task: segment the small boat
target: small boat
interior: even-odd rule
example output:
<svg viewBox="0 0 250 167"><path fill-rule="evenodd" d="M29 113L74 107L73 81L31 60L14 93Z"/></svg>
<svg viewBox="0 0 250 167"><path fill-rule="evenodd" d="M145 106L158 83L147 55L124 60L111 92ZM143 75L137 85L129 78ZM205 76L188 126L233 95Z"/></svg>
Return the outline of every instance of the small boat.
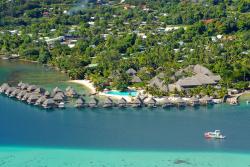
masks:
<svg viewBox="0 0 250 167"><path fill-rule="evenodd" d="M224 139L227 137L223 135L222 135L220 131L221 130L216 130L213 132L208 132L204 133L204 137L208 139Z"/></svg>

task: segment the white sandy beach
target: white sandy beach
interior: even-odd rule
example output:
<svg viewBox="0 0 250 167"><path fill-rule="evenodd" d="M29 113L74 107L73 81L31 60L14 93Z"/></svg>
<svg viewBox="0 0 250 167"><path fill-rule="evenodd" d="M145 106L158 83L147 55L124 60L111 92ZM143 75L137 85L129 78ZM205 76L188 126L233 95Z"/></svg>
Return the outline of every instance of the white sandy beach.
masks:
<svg viewBox="0 0 250 167"><path fill-rule="evenodd" d="M93 84L90 80L71 80L67 82L74 83L75 83L83 86L89 89L91 94L92 92L93 94L97 92Z"/></svg>

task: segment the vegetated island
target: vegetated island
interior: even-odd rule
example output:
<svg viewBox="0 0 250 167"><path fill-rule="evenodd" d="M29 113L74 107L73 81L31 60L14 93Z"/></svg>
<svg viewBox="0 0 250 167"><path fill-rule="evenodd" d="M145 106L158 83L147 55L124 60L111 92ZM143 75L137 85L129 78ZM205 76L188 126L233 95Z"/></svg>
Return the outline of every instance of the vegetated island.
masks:
<svg viewBox="0 0 250 167"><path fill-rule="evenodd" d="M3 59L19 58L53 66L59 70L66 73L76 82L89 87L94 93L98 92L102 95L117 97L115 93L109 95L109 90L127 91L131 89L137 91L139 96L168 97L177 96L189 98L193 97L200 98L207 96L217 99L221 99L228 95L241 93L249 89L250 69L250 56L249 52L250 40L250 4L248 0L232 1L221 0L217 1L155 1L151 0L145 1L140 0L110 1L101 0L77 1L70 0L64 1L59 0L55 1L46 0L42 2L24 1L17 3L10 1L1 1L0 24L0 53ZM229 102L234 104L236 98L232 97ZM118 97L128 97L122 95Z"/></svg>

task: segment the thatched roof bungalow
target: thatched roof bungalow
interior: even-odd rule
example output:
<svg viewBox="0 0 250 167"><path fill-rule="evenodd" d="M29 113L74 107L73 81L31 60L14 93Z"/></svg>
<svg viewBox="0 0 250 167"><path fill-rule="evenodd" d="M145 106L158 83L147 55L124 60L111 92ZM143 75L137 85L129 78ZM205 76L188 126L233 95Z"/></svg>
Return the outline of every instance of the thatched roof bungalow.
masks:
<svg viewBox="0 0 250 167"><path fill-rule="evenodd" d="M5 83L3 83L0 88L0 93L5 93L6 90L10 87L9 84Z"/></svg>
<svg viewBox="0 0 250 167"><path fill-rule="evenodd" d="M92 108L97 107L98 103L98 100L95 98L91 98L89 102L88 101L88 106Z"/></svg>
<svg viewBox="0 0 250 167"><path fill-rule="evenodd" d="M23 96L22 101L24 101L28 100L28 98L33 94L31 93L27 93Z"/></svg>
<svg viewBox="0 0 250 167"><path fill-rule="evenodd" d="M41 105L48 99L44 96L42 96L38 98L35 104L36 105Z"/></svg>
<svg viewBox="0 0 250 167"><path fill-rule="evenodd" d="M79 108L84 107L85 103L85 100L82 98L78 98L75 103L75 107Z"/></svg>
<svg viewBox="0 0 250 167"><path fill-rule="evenodd" d="M39 87L33 91L35 92L33 93L43 94L47 91L43 88Z"/></svg>
<svg viewBox="0 0 250 167"><path fill-rule="evenodd" d="M169 91L168 86L164 83L163 79L162 81L159 77L154 77L154 78L150 80L149 85L150 87L157 88L163 92L168 92Z"/></svg>
<svg viewBox="0 0 250 167"><path fill-rule="evenodd" d="M156 102L157 102L154 98L150 98L145 102L146 106L151 107L156 107Z"/></svg>
<svg viewBox="0 0 250 167"><path fill-rule="evenodd" d="M108 97L108 98L105 99L103 107L106 108L114 107L113 106L114 104L112 99Z"/></svg>
<svg viewBox="0 0 250 167"><path fill-rule="evenodd" d="M16 88L14 87L10 87L6 89L8 90L5 91L5 93L8 97L12 92L16 90Z"/></svg>
<svg viewBox="0 0 250 167"><path fill-rule="evenodd" d="M165 108L173 106L173 104L166 96L161 102L162 107Z"/></svg>
<svg viewBox="0 0 250 167"><path fill-rule="evenodd" d="M175 103L178 107L182 107L186 106L186 102L181 98L176 98Z"/></svg>
<svg viewBox="0 0 250 167"><path fill-rule="evenodd" d="M27 89L29 86L29 84L23 83L21 86L21 90L27 90Z"/></svg>
<svg viewBox="0 0 250 167"><path fill-rule="evenodd" d="M67 89L66 87L66 96L71 97L73 98L78 97L78 93L76 92L77 91L72 88L73 87L68 87Z"/></svg>
<svg viewBox="0 0 250 167"><path fill-rule="evenodd" d="M200 103L199 99L195 97L191 97L188 101L188 104L192 106L196 106L200 104Z"/></svg>
<svg viewBox="0 0 250 167"><path fill-rule="evenodd" d="M136 75L137 71L132 68L131 68L127 70L126 73L131 76L132 76Z"/></svg>
<svg viewBox="0 0 250 167"><path fill-rule="evenodd" d="M139 78L139 77L134 75L133 77L132 75L131 83L139 83L143 81Z"/></svg>
<svg viewBox="0 0 250 167"><path fill-rule="evenodd" d="M126 107L127 105L127 100L125 98L121 98L118 103L118 106L121 107Z"/></svg>
<svg viewBox="0 0 250 167"><path fill-rule="evenodd" d="M35 104L38 99L39 99L39 95L37 94L31 94L28 99L28 101L27 99L28 104Z"/></svg>
<svg viewBox="0 0 250 167"><path fill-rule="evenodd" d="M22 91L19 89L15 89L10 95L10 97L15 97Z"/></svg>
<svg viewBox="0 0 250 167"><path fill-rule="evenodd" d="M57 106L54 100L52 99L47 99L43 102L42 107L44 107L46 109L50 109L56 107Z"/></svg>
<svg viewBox="0 0 250 167"><path fill-rule="evenodd" d="M204 105L214 104L213 103L212 97L211 99L210 97L206 95L205 97L204 95L204 97L200 99L200 103Z"/></svg>
<svg viewBox="0 0 250 167"><path fill-rule="evenodd" d="M59 88L57 87L53 89L51 93L51 97L53 97L58 93L60 92L64 94L64 92Z"/></svg>
<svg viewBox="0 0 250 167"><path fill-rule="evenodd" d="M63 93L61 92L59 92L55 94L53 98L54 101L59 103L64 101L65 99L65 97Z"/></svg>
<svg viewBox="0 0 250 167"><path fill-rule="evenodd" d="M143 103L143 102L138 96L134 101L133 100L131 104L132 106L133 107L142 107Z"/></svg>
<svg viewBox="0 0 250 167"><path fill-rule="evenodd" d="M21 90L16 97L17 97L17 99L21 100L23 97L27 92L25 90Z"/></svg>
<svg viewBox="0 0 250 167"><path fill-rule="evenodd" d="M44 93L45 97L48 97L46 98L50 97L50 93L51 92L47 91Z"/></svg>

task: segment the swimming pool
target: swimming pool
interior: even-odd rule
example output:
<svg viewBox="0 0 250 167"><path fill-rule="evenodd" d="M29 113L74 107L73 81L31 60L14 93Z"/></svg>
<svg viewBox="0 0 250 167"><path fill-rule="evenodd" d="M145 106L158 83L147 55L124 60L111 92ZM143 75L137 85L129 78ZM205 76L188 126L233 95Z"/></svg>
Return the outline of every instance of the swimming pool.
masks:
<svg viewBox="0 0 250 167"><path fill-rule="evenodd" d="M126 96L137 96L138 92L133 90L129 90L131 91L109 91L105 93L109 95Z"/></svg>

